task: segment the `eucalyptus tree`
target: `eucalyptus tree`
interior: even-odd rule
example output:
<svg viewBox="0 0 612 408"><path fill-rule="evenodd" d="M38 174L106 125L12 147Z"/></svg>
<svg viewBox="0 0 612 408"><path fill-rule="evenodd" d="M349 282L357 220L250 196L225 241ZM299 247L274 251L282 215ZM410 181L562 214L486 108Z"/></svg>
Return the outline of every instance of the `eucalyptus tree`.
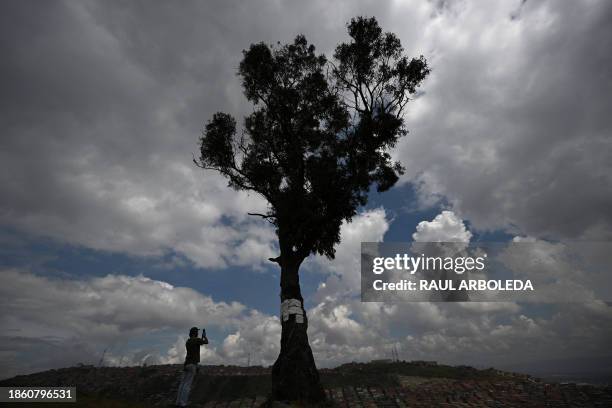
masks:
<svg viewBox="0 0 612 408"><path fill-rule="evenodd" d="M338 45L331 61L316 51L303 35L298 35L291 44L273 46L263 43L252 44L244 53L238 72L246 97L253 105L253 112L245 118L238 134L235 119L228 113L215 113L205 126L200 141L200 156L195 162L200 168L217 171L226 177L230 188L255 192L268 202L267 212L252 215L268 220L274 226L278 239L278 256L269 260L280 266L280 289L282 334L280 354L273 367L273 399L320 401L324 396L307 334L308 322L299 283L300 264L312 253L334 259L336 245L340 242L340 229L343 222L349 222L366 203L372 185L380 192L391 189L403 171L402 165L391 158L390 151L406 132L403 119L404 108L430 71L424 57L408 59L396 34L383 32L375 18L356 17L348 25L349 41Z"/></svg>

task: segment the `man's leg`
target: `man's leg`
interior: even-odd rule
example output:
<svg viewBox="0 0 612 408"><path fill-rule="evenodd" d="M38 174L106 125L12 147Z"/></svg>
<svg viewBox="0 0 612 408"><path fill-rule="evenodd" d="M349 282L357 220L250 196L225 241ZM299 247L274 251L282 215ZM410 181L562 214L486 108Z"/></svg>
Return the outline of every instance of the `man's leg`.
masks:
<svg viewBox="0 0 612 408"><path fill-rule="evenodd" d="M186 371L185 368L181 373L181 378L178 389L177 394L177 396L175 404L178 406L182 405L181 404L182 399L182 391L184 387Z"/></svg>
<svg viewBox="0 0 612 408"><path fill-rule="evenodd" d="M188 401L190 390L196 370L196 366L193 364L187 364L183 373L181 383L179 387L177 398L177 405L182 406L186 406Z"/></svg>

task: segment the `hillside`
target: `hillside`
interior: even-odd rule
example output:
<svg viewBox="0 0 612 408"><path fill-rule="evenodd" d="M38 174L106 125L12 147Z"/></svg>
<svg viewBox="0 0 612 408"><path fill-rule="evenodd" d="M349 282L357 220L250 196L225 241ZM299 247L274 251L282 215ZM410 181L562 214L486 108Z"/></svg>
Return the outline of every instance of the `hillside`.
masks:
<svg viewBox="0 0 612 408"><path fill-rule="evenodd" d="M589 407L612 406L612 387L598 387L590 385L562 384L548 384L528 376L503 372L491 369L479 370L467 366L453 367L427 362L374 362L366 364L356 363L346 364L333 369L321 369L321 376L332 407L390 407L469 406L513 407L517 406L536 407L568 407L572 406ZM0 381L0 386L77 386L77 403L66 406L132 407L170 406L175 396L182 366L177 365L142 367L104 367L82 366L41 372ZM191 399L195 407L257 407L264 403L270 387L269 367L203 366L194 384ZM60 406L48 402L45 407Z"/></svg>

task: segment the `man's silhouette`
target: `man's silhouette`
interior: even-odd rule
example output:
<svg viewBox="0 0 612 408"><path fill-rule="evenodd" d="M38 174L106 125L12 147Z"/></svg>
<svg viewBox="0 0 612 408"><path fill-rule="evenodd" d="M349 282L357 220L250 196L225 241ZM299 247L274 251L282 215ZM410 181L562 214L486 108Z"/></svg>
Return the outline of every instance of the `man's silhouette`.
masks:
<svg viewBox="0 0 612 408"><path fill-rule="evenodd" d="M190 391L193 380L198 369L198 365L200 361L200 345L208 344L205 329L202 329L202 337L198 338L198 327L192 327L189 332L189 338L185 344L187 353L185 358L183 374L178 390L176 405L182 407L187 406Z"/></svg>

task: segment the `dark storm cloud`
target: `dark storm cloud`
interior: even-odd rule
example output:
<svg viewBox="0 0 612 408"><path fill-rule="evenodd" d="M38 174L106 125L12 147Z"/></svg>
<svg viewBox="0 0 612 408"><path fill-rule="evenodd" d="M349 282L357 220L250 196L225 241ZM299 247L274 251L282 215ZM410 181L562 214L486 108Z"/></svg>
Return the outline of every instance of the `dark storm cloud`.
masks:
<svg viewBox="0 0 612 408"><path fill-rule="evenodd" d="M249 2L245 3L209 2L30 2L3 2L1 17L1 47L4 58L0 68L1 93L0 100L1 163L0 222L37 235L45 235L98 249L116 250L139 254L156 254L168 247L180 251L202 266L223 266L230 262L250 263L270 251L272 231L245 219L244 213L265 207L259 198L229 191L223 178L196 170L190 162L203 124L217 110L233 112L238 118L250 109L243 98L236 70L243 50L253 42L289 41L302 31L329 48L343 30L351 10L328 14L325 3L297 3ZM222 221L223 216L229 216L230 225Z"/></svg>
<svg viewBox="0 0 612 408"><path fill-rule="evenodd" d="M612 178L612 70L612 25L612 5L608 2L528 2L521 7L521 18L512 20L507 18L508 7L501 4L489 4L485 7L458 6L456 12L438 15L438 23L446 27L429 40L435 45L432 61L433 72L424 97L417 101L409 115L414 136L407 138L399 149L409 166L409 178L421 180L423 196L442 197L478 228L495 229L503 228L514 232L558 239L568 238L609 239L612 234Z"/></svg>
<svg viewBox="0 0 612 408"><path fill-rule="evenodd" d="M203 265L224 265L210 256L235 238L236 231L220 222L224 213L240 224L246 211L265 205L255 197L237 200L221 178L199 172L189 164L201 127L215 110L229 111L240 117L251 109L243 98L236 72L242 50L253 42L290 41L296 33L303 33L328 55L345 36L345 23L353 15L376 15L385 29L397 32L410 54L426 54L434 69L421 98L409 106L407 120L412 133L400 146L397 153L408 168L407 179L421 181L423 196L442 196L465 217L481 228L513 228L522 233L563 237L607 237L610 232L610 175L610 88L611 8L607 2L475 4L466 2L401 3L255 2L25 2L3 2L0 44L2 48L0 118L2 168L0 206L1 222L34 233L96 248L148 254L172 247ZM256 229L251 238L265 236L264 245L269 246L269 234ZM216 236L208 245L203 237Z"/></svg>
<svg viewBox="0 0 612 408"><path fill-rule="evenodd" d="M240 97L234 70L244 43L224 41L217 17L202 3L186 3L177 9L132 3L103 8L109 4L58 2L18 2L2 5L2 47L5 57L2 67L1 127L2 191L0 213L2 222L36 234L48 235L66 241L102 249L121 250L142 254L155 253L164 248L173 247L203 265L224 265L224 260L218 257L219 247L230 241L248 241L236 236L237 232L219 222L223 214L240 218L245 211L263 204L255 199L236 200L219 177L198 173L190 165L200 128L215 109L235 110ZM260 247L268 245L270 235L265 231L253 230Z"/></svg>

